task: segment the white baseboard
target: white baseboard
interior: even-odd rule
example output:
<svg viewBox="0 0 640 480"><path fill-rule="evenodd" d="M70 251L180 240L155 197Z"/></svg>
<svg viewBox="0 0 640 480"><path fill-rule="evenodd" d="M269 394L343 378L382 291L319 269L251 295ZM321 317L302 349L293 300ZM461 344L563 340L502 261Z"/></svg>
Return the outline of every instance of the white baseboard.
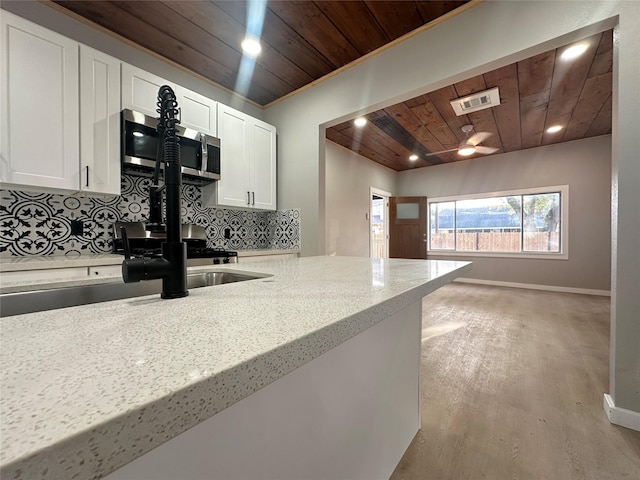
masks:
<svg viewBox="0 0 640 480"><path fill-rule="evenodd" d="M609 394L604 394L604 408L608 418L611 423L628 428L633 430L640 431L640 413L622 408L616 407L613 400Z"/></svg>
<svg viewBox="0 0 640 480"><path fill-rule="evenodd" d="M602 296L611 296L611 292L607 290L583 289L579 288L556 286L519 283L509 282L493 281L480 279L464 278L458 278L453 281L464 283L468 283L517 288L560 292Z"/></svg>

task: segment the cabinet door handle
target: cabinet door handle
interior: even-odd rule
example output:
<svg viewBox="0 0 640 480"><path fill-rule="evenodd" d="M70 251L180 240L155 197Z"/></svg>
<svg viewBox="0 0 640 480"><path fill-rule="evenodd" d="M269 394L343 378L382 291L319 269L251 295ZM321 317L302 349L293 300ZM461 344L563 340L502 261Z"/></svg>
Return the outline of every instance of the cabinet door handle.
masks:
<svg viewBox="0 0 640 480"><path fill-rule="evenodd" d="M252 200L251 205L255 205L255 192L251 192Z"/></svg>
<svg viewBox="0 0 640 480"><path fill-rule="evenodd" d="M247 191L247 205L251 205L250 197L251 193L252 192Z"/></svg>
<svg viewBox="0 0 640 480"><path fill-rule="evenodd" d="M89 185L89 167L88 165L84 168L86 168L86 187L90 186Z"/></svg>

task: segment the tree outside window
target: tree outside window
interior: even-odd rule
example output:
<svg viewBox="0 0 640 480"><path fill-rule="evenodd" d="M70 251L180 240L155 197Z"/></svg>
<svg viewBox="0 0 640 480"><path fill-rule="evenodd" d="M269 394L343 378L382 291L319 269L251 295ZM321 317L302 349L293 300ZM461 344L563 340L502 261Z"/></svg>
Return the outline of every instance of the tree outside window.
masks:
<svg viewBox="0 0 640 480"><path fill-rule="evenodd" d="M560 231L561 227L561 192L546 192L539 193L489 197L430 203L430 250L444 250L464 252L534 252L561 253Z"/></svg>

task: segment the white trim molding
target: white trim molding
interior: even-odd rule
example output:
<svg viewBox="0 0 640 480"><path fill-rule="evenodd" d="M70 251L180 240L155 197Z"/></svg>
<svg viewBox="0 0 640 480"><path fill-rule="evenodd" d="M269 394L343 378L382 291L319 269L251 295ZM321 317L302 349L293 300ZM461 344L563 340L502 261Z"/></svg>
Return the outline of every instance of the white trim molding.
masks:
<svg viewBox="0 0 640 480"><path fill-rule="evenodd" d="M640 431L640 413L615 406L613 399L610 395L605 393L604 396L604 408L608 418L611 423L617 425L637 431Z"/></svg>
<svg viewBox="0 0 640 480"><path fill-rule="evenodd" d="M515 288L538 290L558 292L583 294L601 296L611 296L611 292L607 290L586 289L570 287L546 285L542 285L521 283L485 280L481 279L463 278L462 277L454 280L455 282L488 285Z"/></svg>

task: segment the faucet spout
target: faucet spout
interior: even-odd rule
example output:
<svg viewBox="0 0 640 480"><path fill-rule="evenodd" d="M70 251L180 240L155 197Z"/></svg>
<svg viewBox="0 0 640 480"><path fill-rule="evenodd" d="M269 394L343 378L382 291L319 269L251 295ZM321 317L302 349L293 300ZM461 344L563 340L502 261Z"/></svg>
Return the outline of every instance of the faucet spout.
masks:
<svg viewBox="0 0 640 480"><path fill-rule="evenodd" d="M160 88L158 94L158 112L160 116L158 127L161 145L158 150L157 165L162 158L164 162L164 186L158 187L156 177L154 184L150 189L150 223L153 229L162 224L160 218L161 193L164 189L166 213L166 241L162 245L162 258L152 259L124 259L122 266L123 280L127 283L162 278L163 286L161 297L167 299L188 296L186 277L186 243L182 241L181 232L181 167L179 143L175 127L178 122L176 115L178 111L176 97L172 89L165 85Z"/></svg>

